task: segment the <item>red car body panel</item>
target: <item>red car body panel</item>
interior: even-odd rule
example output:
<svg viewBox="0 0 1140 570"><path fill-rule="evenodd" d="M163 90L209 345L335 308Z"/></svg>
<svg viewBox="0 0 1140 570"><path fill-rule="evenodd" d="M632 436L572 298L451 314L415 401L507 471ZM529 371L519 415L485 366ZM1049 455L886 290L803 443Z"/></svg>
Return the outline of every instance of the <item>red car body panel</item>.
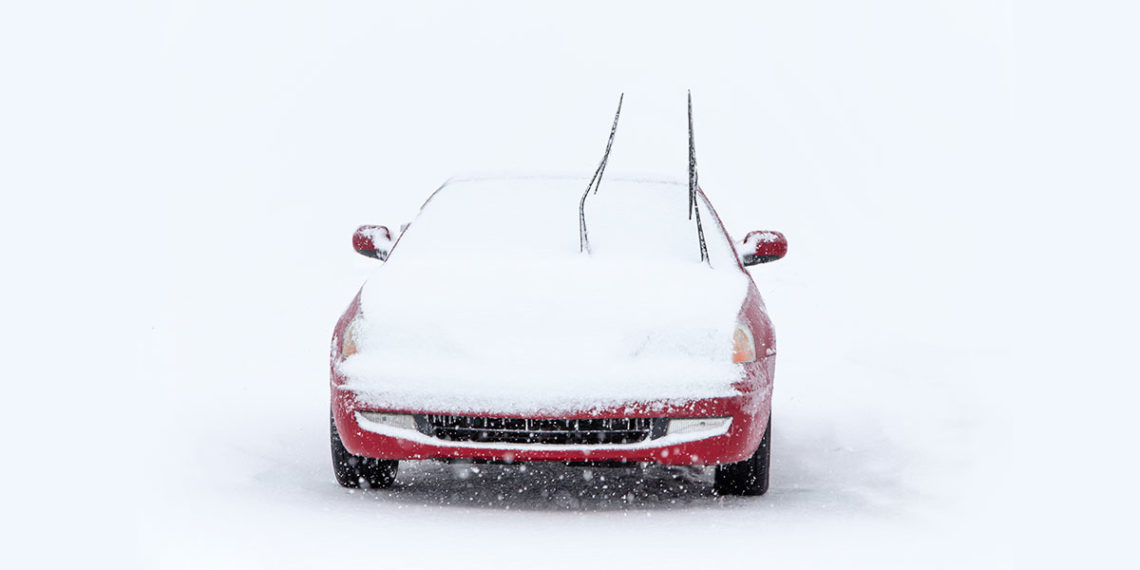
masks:
<svg viewBox="0 0 1140 570"><path fill-rule="evenodd" d="M498 413L494 410L466 411L461 415L571 419L578 418L668 417L673 418L718 417L731 416L733 420L727 433L699 440L655 447L651 440L632 448L628 446L586 445L550 447L538 444L495 447L491 443L478 446L452 445L443 440L429 444L380 434L363 428L356 419L357 410L415 414L452 413L448 410L412 409L382 409L358 401L356 393L343 387L345 380L337 371L336 363L342 360L341 343L347 327L359 310L360 298L359 291L334 328L330 368L331 407L338 434L347 450L356 455L381 459L409 460L432 459L462 459L501 461L598 462L602 461L641 462L681 465L709 465L739 462L750 456L759 446L770 416L775 359L775 335L761 297L749 275L749 288L737 318L750 328L755 343L756 361L742 364L741 380L734 384L736 395L683 402L631 402L627 405L540 416ZM747 274L737 255L738 270Z"/></svg>

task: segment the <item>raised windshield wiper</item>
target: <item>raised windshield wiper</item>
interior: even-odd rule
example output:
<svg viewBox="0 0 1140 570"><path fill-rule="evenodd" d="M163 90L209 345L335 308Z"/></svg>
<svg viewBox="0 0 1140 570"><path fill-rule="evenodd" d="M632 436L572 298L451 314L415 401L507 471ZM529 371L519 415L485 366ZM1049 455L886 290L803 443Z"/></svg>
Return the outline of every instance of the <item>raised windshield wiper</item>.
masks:
<svg viewBox="0 0 1140 570"><path fill-rule="evenodd" d="M586 190L581 197L579 208L580 236L580 252L590 252L584 212L584 207L586 198L590 193L592 187L596 195L599 186L605 169L615 136L624 96L623 92L619 97L619 104L615 116L603 158L595 172Z"/></svg>
<svg viewBox="0 0 1140 570"><path fill-rule="evenodd" d="M691 91L688 91L688 117L689 169L689 219L693 219L695 214L701 261L707 262L711 265L708 255L697 200L698 182L693 125L692 102Z"/></svg>

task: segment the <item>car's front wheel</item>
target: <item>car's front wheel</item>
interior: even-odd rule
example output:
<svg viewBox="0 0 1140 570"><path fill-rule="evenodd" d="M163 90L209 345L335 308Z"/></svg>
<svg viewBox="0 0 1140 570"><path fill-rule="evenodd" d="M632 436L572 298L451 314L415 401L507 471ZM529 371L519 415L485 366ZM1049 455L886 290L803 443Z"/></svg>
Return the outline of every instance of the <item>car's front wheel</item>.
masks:
<svg viewBox="0 0 1140 570"><path fill-rule="evenodd" d="M354 455L345 448L337 430L335 422L330 413L330 424L331 446L334 473L337 481L341 486L349 488L386 488L392 486L395 480L398 467L398 460L384 460Z"/></svg>
<svg viewBox="0 0 1140 570"><path fill-rule="evenodd" d="M745 460L735 463L716 466L714 490L718 495L737 495L754 496L763 495L768 490L769 474L771 419L769 416L768 423L758 448L754 454Z"/></svg>

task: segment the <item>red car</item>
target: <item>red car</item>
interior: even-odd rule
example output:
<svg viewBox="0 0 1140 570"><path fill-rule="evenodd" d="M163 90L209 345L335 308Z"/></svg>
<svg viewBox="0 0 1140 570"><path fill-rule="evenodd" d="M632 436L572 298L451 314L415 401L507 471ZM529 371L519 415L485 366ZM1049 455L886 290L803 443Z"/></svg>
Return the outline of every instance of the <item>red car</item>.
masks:
<svg viewBox="0 0 1140 570"><path fill-rule="evenodd" d="M760 295L744 266L782 258L788 245L779 232L750 232L737 251L702 192L697 191L698 210L705 210L703 260L686 212L684 186L646 181L614 181L591 199L590 253L582 252L573 229L573 210L584 180L506 179L450 181L428 198L419 215L395 240L383 226L362 226L352 238L357 252L387 261L358 293L335 327L331 356L332 448L337 481L346 486L387 487L393 483L399 460L444 459L594 463L656 462L665 464L716 465L716 491L727 494L763 494L767 489L775 336Z"/></svg>
<svg viewBox="0 0 1140 570"><path fill-rule="evenodd" d="M362 226L353 237L355 251L385 262L364 285L336 325L331 346L331 442L335 477L345 487L387 487L393 484L399 460L535 461L606 465L650 462L679 465L716 465L715 490L722 494L761 495L768 487L771 400L776 349L773 328L760 295L744 267L783 258L788 245L780 232L751 232L735 246L697 183L691 136L689 185L649 180L609 180L600 189L610 146L593 179L523 178L451 180L430 196L414 221L394 237L384 226Z"/></svg>

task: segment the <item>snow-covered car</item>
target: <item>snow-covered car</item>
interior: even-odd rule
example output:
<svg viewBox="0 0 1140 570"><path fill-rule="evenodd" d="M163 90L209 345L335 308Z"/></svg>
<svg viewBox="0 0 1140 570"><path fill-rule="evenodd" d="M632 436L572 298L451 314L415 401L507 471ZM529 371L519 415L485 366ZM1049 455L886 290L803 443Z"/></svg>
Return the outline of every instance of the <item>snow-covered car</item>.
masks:
<svg viewBox="0 0 1140 570"><path fill-rule="evenodd" d="M689 184L647 180L607 180L605 192L599 192L620 116L620 99L604 157L590 181L568 178L461 179L449 181L428 198L416 219L394 238L385 226L361 226L352 237L355 251L386 262L362 288L335 326L331 350L331 444L335 477L345 487L386 487L393 484L400 460L536 461L599 464L657 463L680 465L715 465L715 490L722 494L760 495L767 491L770 452L771 404L776 347L773 329L760 294L744 267L783 258L788 244L780 232L750 232L736 248L698 183L689 97Z"/></svg>
<svg viewBox="0 0 1140 570"><path fill-rule="evenodd" d="M687 465L716 465L715 489L724 494L763 494L767 489L770 448L770 415L776 345L773 328L760 295L744 266L781 258L787 243L779 232L750 232L737 250L702 191L695 192L695 212L704 219L702 244L687 210L687 188L682 184L642 180L606 180L605 188L589 197L587 246L573 226L586 180L547 178L451 180L431 195L414 221L395 238L382 226L362 226L352 238L357 252L386 261L366 283L336 325L331 348L332 444L336 478L344 486L386 487L393 483L399 460L435 459L516 462L618 463L647 462Z"/></svg>

